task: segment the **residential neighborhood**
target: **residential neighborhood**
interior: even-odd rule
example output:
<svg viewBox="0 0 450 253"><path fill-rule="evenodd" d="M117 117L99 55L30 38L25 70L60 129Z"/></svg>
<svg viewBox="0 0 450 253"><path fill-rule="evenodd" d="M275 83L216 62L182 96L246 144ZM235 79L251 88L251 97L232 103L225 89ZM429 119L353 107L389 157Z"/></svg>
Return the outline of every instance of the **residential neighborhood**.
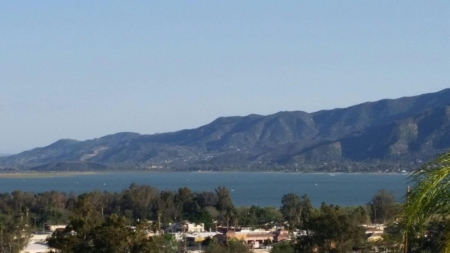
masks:
<svg viewBox="0 0 450 253"><path fill-rule="evenodd" d="M269 253L273 246L278 243L292 240L300 236L306 236L308 231L301 230L289 231L284 228L284 226L279 227L275 226L268 229L244 227L228 227L218 226L214 231L210 230L205 230L204 224L198 224L187 221L172 223L162 227L161 231L147 231L147 236L150 238L154 236L169 235L176 241L178 245L184 246L186 253L202 253L204 248L211 242L214 241L224 244L229 240L235 240L247 245L255 252L264 253ZM44 231L34 232L31 236L28 245L20 253L44 253L50 250L46 240L56 231L63 231L68 225L58 224L60 225L46 225ZM366 239L368 243L373 243L382 241L385 227L383 224L361 225L365 229ZM136 229L132 226L128 226L127 229ZM377 247L373 247L374 251L378 251ZM72 236L76 233L72 231ZM313 231L308 232L313 233Z"/></svg>

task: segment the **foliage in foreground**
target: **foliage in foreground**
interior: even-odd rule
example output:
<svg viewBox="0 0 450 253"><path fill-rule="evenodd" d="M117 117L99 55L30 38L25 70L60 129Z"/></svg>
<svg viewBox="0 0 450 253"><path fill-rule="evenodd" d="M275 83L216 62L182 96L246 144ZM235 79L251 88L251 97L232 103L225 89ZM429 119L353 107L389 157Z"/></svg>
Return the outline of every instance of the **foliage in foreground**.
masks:
<svg viewBox="0 0 450 253"><path fill-rule="evenodd" d="M329 205L323 203L318 211L311 216L305 223L304 229L309 232L307 235L298 237L297 242L295 245L296 252L346 252L351 251L353 247L364 244L364 230L361 226L358 209L356 209L351 213L346 212L341 210L339 206Z"/></svg>
<svg viewBox="0 0 450 253"><path fill-rule="evenodd" d="M274 244L273 247L270 252L273 253L294 253L295 248L294 247L290 242L282 242L280 243Z"/></svg>
<svg viewBox="0 0 450 253"><path fill-rule="evenodd" d="M127 226L127 219L123 216L113 214L103 221L101 214L93 209L91 204L88 199L82 199L76 208L69 224L64 230L56 230L48 240L48 244L54 250L51 252L72 253L76 253L80 252L89 253L123 253L121 252L136 253L144 252L153 253L170 253L174 252L175 242L171 237L157 236L149 238L147 234L148 228L148 223L144 222L137 223L135 227Z"/></svg>
<svg viewBox="0 0 450 253"><path fill-rule="evenodd" d="M0 253L17 253L21 251L25 247L28 242L30 235L29 225L27 221L27 214L21 213L17 215L0 215Z"/></svg>
<svg viewBox="0 0 450 253"><path fill-rule="evenodd" d="M430 237L433 233L437 234L433 238L439 238L438 247L441 252L450 252L450 230L448 226L447 218L450 213L450 153L445 153L416 170L412 175L411 180L414 186L408 195L404 210L405 214L404 220L405 226L405 235L408 240L408 251L412 252L425 244L416 241L424 240L426 233L430 233ZM443 228L435 227L430 229L430 225L437 222L442 224Z"/></svg>
<svg viewBox="0 0 450 253"><path fill-rule="evenodd" d="M248 245L241 241L235 240L229 240L225 243L227 244L222 244L215 242L211 244L205 249L204 253L249 253L253 252Z"/></svg>

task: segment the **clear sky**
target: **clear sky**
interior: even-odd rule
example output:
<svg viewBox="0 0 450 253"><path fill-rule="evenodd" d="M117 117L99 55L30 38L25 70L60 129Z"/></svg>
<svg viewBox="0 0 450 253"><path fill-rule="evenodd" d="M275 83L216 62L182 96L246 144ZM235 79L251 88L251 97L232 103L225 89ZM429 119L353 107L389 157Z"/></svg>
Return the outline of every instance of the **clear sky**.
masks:
<svg viewBox="0 0 450 253"><path fill-rule="evenodd" d="M198 127L220 116L247 115L253 113L266 115L281 111L303 110L309 112L348 106L363 102L434 92L450 86L450 1L317 1L78 1L4 1L0 2L0 153L14 153L40 146L45 146L61 138L84 140L123 131L129 131L147 134Z"/></svg>

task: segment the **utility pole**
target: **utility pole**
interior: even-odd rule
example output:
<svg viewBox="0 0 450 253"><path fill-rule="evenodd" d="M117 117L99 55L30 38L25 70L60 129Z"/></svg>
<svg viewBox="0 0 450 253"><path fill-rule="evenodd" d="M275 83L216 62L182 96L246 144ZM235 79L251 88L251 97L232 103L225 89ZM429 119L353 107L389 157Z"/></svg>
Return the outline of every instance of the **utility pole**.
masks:
<svg viewBox="0 0 450 253"><path fill-rule="evenodd" d="M186 232L184 232L184 250L183 251L184 253L187 252L187 243Z"/></svg>
<svg viewBox="0 0 450 253"><path fill-rule="evenodd" d="M410 253L411 251L411 247L409 241L408 242L409 236L409 232L410 231L406 230L404 236L404 253ZM408 204L409 196L411 191L409 186L407 186L406 200L406 204Z"/></svg>
<svg viewBox="0 0 450 253"><path fill-rule="evenodd" d="M0 253L3 253L3 226L4 225L0 224Z"/></svg>
<svg viewBox="0 0 450 253"><path fill-rule="evenodd" d="M158 227L158 232L162 231L161 230L161 215L162 217L161 212L158 212L158 225L157 229Z"/></svg>

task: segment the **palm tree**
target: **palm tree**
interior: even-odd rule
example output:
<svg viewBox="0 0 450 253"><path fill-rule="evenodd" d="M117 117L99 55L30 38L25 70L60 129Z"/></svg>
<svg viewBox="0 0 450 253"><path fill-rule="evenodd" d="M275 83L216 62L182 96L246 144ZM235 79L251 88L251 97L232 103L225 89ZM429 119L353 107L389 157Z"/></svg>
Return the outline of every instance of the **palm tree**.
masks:
<svg viewBox="0 0 450 253"><path fill-rule="evenodd" d="M433 217L439 217L444 218L450 215L450 152L439 156L430 162L422 166L411 175L411 181L414 185L412 189L408 194L405 205L405 215L404 219L407 238L411 238L416 237L423 227L423 225ZM450 252L450 230L446 229L444 239L441 244L441 252Z"/></svg>

